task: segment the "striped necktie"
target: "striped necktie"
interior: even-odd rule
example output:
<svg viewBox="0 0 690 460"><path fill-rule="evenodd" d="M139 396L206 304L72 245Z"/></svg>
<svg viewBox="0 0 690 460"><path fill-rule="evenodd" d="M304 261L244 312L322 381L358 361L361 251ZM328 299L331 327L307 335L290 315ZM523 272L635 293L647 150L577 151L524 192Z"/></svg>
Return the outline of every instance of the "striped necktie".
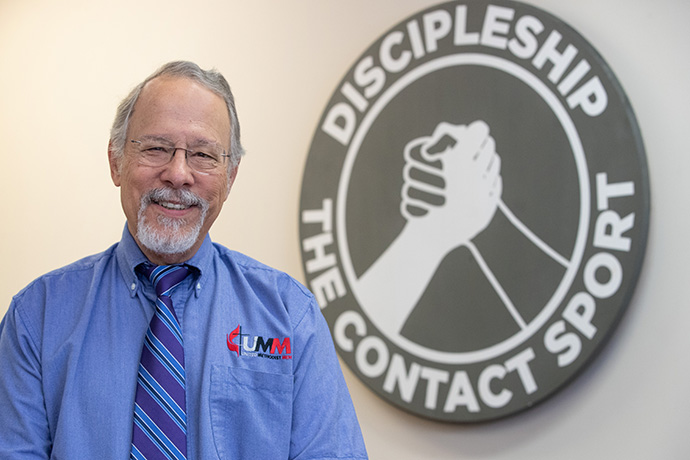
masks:
<svg viewBox="0 0 690 460"><path fill-rule="evenodd" d="M186 265L155 266L148 264L142 264L138 268L149 277L156 291L156 309L146 333L141 356L135 399L131 459L158 459L173 460L186 459L186 434L187 428L186 417L184 352L181 329L173 307L170 295L173 289L187 276L189 269Z"/></svg>

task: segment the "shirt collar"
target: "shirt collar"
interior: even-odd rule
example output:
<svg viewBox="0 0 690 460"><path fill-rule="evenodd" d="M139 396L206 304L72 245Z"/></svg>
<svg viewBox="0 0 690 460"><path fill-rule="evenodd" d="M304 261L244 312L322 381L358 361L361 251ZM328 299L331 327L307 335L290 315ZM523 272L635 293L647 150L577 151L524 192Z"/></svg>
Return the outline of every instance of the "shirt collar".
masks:
<svg viewBox="0 0 690 460"><path fill-rule="evenodd" d="M149 262L147 258L141 250L129 231L128 226L125 224L121 240L115 250L117 259L121 274L125 282L132 297L136 295L140 281L135 268L142 263ZM203 288L204 280L203 274L209 272L212 261L213 251L213 244L208 233L199 249L186 263L195 269L196 275L196 282L194 288L195 294L198 298L201 289Z"/></svg>

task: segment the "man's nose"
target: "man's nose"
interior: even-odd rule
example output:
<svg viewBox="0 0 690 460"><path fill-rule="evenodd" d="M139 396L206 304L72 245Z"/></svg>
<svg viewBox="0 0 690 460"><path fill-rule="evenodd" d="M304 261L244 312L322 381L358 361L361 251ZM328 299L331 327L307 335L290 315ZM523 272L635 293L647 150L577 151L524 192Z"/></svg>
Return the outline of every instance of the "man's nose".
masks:
<svg viewBox="0 0 690 460"><path fill-rule="evenodd" d="M170 162L165 166L160 178L167 182L172 186L178 188L187 185L191 185L194 181L193 169L188 165L186 155L187 151L182 148L176 148Z"/></svg>

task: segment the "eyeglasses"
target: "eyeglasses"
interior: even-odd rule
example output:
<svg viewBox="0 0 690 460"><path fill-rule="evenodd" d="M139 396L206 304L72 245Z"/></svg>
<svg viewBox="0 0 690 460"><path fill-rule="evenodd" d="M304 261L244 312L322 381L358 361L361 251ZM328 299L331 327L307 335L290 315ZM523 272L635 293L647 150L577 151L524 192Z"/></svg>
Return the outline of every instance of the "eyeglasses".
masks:
<svg viewBox="0 0 690 460"><path fill-rule="evenodd" d="M139 158L140 163L152 167L159 167L164 166L171 162L177 150L184 150L188 166L199 173L206 174L212 173L219 169L224 163L224 159L230 156L225 151L222 147L212 144L206 145L200 148L188 149L173 146L161 139L143 140L135 140L133 139L129 141L134 145Z"/></svg>

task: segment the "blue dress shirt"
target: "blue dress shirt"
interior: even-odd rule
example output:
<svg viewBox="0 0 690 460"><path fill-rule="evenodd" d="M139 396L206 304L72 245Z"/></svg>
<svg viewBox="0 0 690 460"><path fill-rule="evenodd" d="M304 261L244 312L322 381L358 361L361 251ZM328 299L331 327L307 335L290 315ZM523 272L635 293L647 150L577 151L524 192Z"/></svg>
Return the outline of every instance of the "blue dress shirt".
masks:
<svg viewBox="0 0 690 460"><path fill-rule="evenodd" d="M287 275L211 242L209 236L189 263L196 272L173 291L173 304L183 329L187 381L188 459L362 459L366 454L357 420L326 324L311 293ZM148 279L138 276L134 267L147 260L125 227L121 241L103 252L42 276L17 294L0 326L0 459L129 459L135 388L143 338L154 310L155 293Z"/></svg>

